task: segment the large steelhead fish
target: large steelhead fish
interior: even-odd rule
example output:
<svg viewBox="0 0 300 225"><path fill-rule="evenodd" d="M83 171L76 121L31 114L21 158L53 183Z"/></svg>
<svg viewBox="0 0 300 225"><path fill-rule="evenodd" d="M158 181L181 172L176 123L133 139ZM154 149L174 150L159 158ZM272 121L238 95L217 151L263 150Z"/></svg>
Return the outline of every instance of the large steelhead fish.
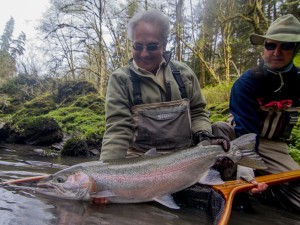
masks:
<svg viewBox="0 0 300 225"><path fill-rule="evenodd" d="M219 157L228 157L234 162L244 166L251 167L257 169L265 169L266 167L264 163L254 150L255 138L255 134L247 134L232 141L230 150L226 153L220 145L198 146L163 155L158 155L155 149L151 149L143 157L115 160L108 162L94 161L77 164L68 168L62 170L40 181L37 185L37 192L56 197L68 199L83 200L90 200L94 198L101 198L105 197L110 203L134 203L154 201L158 202L170 208L178 209L179 207L174 201L171 194L184 189L198 182L213 185L223 183L218 172L211 168Z"/></svg>

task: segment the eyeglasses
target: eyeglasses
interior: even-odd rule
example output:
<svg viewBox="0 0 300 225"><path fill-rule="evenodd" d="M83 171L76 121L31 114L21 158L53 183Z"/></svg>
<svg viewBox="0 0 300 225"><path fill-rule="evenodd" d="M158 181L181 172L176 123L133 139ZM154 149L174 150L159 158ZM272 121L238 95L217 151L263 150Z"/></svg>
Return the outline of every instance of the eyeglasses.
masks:
<svg viewBox="0 0 300 225"><path fill-rule="evenodd" d="M281 42L283 43L279 43L281 51L282 50L288 51L294 49L295 45L295 43L285 42ZM264 46L266 50L270 50L268 51L274 50L276 49L278 44L276 43L269 43L265 42Z"/></svg>
<svg viewBox="0 0 300 225"><path fill-rule="evenodd" d="M145 46L140 44L135 44L133 45L133 49L136 51L143 51L146 46L146 50L149 52L158 50L160 46L160 44L155 43L153 44L149 44Z"/></svg>

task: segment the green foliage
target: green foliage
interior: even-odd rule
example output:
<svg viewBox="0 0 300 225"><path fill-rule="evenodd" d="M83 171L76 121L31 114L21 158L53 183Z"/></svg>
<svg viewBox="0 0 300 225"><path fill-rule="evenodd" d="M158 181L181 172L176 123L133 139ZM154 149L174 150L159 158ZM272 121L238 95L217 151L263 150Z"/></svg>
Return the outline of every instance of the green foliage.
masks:
<svg viewBox="0 0 300 225"><path fill-rule="evenodd" d="M292 131L292 134L290 138L289 143L290 147L293 148L300 149L300 121L299 119L297 123L294 127Z"/></svg>
<svg viewBox="0 0 300 225"><path fill-rule="evenodd" d="M226 102L214 104L211 104L207 106L207 110L210 112L210 120L213 124L213 122L222 121L227 121L229 114L229 104L227 100Z"/></svg>
<svg viewBox="0 0 300 225"><path fill-rule="evenodd" d="M300 54L299 51L294 59L294 64L298 67L300 68Z"/></svg>
<svg viewBox="0 0 300 225"><path fill-rule="evenodd" d="M210 114L210 118L211 122L224 121L226 121L229 115L229 104L230 90L232 86L232 83L224 82L225 83L221 83L214 86L209 86L205 87L202 91L205 98L207 102L207 110L208 110Z"/></svg>
<svg viewBox="0 0 300 225"><path fill-rule="evenodd" d="M298 164L299 166L300 164L300 150L298 149L291 148L290 147L289 152L291 156Z"/></svg>
<svg viewBox="0 0 300 225"><path fill-rule="evenodd" d="M233 82L227 83L229 82L225 82L212 86L207 86L202 90L203 94L205 97L207 104L215 104L227 102L229 101L231 87L232 87Z"/></svg>

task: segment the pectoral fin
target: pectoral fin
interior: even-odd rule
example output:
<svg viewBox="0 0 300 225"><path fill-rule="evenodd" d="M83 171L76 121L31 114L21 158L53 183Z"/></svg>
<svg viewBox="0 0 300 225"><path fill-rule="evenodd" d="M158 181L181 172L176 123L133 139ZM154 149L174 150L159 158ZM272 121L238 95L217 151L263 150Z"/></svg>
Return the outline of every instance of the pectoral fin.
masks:
<svg viewBox="0 0 300 225"><path fill-rule="evenodd" d="M221 178L220 174L217 170L213 169L208 170L204 175L203 175L199 181L200 184L212 185L216 185L223 184L224 182Z"/></svg>
<svg viewBox="0 0 300 225"><path fill-rule="evenodd" d="M175 202L172 196L170 195L164 195L159 197L158 197L154 199L157 203L158 202L163 205L170 208L174 209L178 209L180 208Z"/></svg>

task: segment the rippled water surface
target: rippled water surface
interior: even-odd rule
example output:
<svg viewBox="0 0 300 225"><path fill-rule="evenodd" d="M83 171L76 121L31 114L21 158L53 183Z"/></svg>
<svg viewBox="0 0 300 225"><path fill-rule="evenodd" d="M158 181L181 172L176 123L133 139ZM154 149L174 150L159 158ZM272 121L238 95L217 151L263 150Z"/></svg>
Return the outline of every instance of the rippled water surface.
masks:
<svg viewBox="0 0 300 225"><path fill-rule="evenodd" d="M0 225L84 225L100 224L107 225L130 225L134 224L138 225L163 224L169 225L210 224L210 218L205 212L198 209L188 208L182 208L178 210L169 209L157 203L129 204L120 204L96 205L89 202L66 200L45 196L35 193L35 189L34 185L25 184L21 185L0 186ZM92 159L72 158L52 156L44 156L42 150L30 146L18 145L0 145L0 181L4 181L42 175L51 174L68 166ZM255 214L249 214L233 211L231 217L229 225L250 225L257 224L300 225L300 215L295 214L273 207L262 204L257 200L251 199L252 204L255 209Z"/></svg>

